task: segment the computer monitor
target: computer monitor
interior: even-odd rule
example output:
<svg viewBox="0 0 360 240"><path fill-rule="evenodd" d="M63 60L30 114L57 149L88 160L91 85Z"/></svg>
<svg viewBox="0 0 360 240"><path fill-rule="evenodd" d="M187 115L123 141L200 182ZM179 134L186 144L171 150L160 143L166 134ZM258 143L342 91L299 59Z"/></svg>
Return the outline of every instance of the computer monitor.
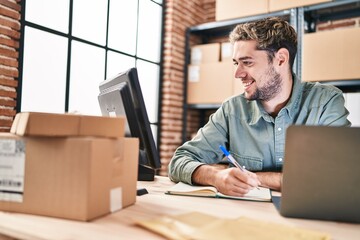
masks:
<svg viewBox="0 0 360 240"><path fill-rule="evenodd" d="M104 81L99 86L100 92L98 99L101 111L103 116L126 116L126 136L139 138L140 145L139 154L139 163L138 180L143 181L150 181L154 180L155 173L161 166L160 158L154 140L145 106L136 68L132 68Z"/></svg>

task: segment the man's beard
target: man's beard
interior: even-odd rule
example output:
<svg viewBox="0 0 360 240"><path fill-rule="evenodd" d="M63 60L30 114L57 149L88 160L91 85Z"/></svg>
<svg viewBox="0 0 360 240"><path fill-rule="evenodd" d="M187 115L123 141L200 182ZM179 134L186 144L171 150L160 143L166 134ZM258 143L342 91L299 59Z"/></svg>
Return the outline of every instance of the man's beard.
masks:
<svg viewBox="0 0 360 240"><path fill-rule="evenodd" d="M248 95L247 98L249 100L255 100L268 101L272 99L281 91L282 87L282 80L280 74L276 72L273 66L270 66L268 70L265 74L266 75L265 77L270 80L263 86L259 88L256 88L255 92L251 95Z"/></svg>

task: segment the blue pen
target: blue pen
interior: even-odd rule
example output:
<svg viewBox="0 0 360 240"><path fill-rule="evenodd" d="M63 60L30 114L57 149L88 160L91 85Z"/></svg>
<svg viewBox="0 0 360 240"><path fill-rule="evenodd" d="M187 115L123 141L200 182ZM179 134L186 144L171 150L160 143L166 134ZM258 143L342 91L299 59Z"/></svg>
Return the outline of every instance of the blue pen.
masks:
<svg viewBox="0 0 360 240"><path fill-rule="evenodd" d="M228 161L241 170L244 171L244 169L233 157L226 149L226 148L221 145L219 146L222 151L226 156L228 160Z"/></svg>
<svg viewBox="0 0 360 240"><path fill-rule="evenodd" d="M238 168L243 171L245 171L244 167L241 166L233 157L226 149L226 148L221 145L219 146L222 151L226 156L229 162L231 163ZM259 191L259 187L255 187L258 189Z"/></svg>

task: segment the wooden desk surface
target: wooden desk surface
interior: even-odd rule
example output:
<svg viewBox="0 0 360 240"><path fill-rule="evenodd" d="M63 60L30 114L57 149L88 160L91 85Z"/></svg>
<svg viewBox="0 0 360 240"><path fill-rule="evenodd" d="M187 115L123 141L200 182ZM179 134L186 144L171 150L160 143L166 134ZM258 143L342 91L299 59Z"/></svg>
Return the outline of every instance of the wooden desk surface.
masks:
<svg viewBox="0 0 360 240"><path fill-rule="evenodd" d="M147 219L164 215L169 215L197 211L214 215L221 217L234 217L247 216L256 219L278 223L309 229L326 232L332 235L333 239L360 239L360 224L351 224L334 222L285 218L279 215L272 203L208 198L164 195L164 191L173 184L167 177L156 177L155 182L138 182L138 186L147 188L149 194L137 197L135 205L126 208L122 210L91 222L83 222L31 215L12 213L0 212L0 239L6 239L6 236L22 239L82 239L93 240L104 239L108 240L117 239L163 239L162 237L134 225L132 221L142 219Z"/></svg>

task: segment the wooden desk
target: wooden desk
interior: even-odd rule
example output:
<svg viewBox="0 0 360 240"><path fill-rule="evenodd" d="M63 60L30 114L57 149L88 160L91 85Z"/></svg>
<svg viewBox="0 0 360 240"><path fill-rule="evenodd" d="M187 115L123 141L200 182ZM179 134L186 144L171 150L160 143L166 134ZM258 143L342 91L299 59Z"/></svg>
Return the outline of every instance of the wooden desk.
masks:
<svg viewBox="0 0 360 240"><path fill-rule="evenodd" d="M117 212L91 222L82 222L46 217L31 215L12 213L0 212L0 239L10 239L14 238L25 239L80 239L95 240L104 239L108 240L117 239L163 239L162 237L134 225L133 224L134 219L147 219L158 216L184 213L192 211L198 211L222 217L235 217L246 216L257 219L326 232L331 234L334 239L360 239L360 224L350 224L333 222L285 218L279 215L272 203L208 198L177 196L165 195L164 191L173 184L166 177L156 177L155 182L138 182L138 187L146 187L150 194L137 197L136 204Z"/></svg>

